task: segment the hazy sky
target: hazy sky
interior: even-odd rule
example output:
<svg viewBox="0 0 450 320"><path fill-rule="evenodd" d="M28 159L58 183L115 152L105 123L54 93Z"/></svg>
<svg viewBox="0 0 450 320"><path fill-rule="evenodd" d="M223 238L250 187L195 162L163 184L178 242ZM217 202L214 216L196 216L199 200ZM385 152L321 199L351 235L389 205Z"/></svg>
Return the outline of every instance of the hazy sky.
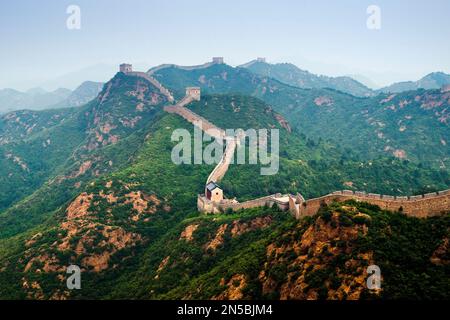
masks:
<svg viewBox="0 0 450 320"><path fill-rule="evenodd" d="M70 0L23 0L5 1L0 1L0 88L7 87L22 89L40 85L50 87L58 85L56 79L67 79L64 75L81 70L86 73L86 81L109 76L105 70L113 70L118 63L126 61L146 68L160 63L197 64L209 60L213 56L224 56L227 63L237 65L259 56L266 57L269 62L291 62L312 72L330 75L361 74L382 85L401 80L415 80L432 71L450 72L450 0L409 1L403 0L344 0L340 1L260 0L219 1L213 0ZM66 27L67 7L73 3L81 8L81 30L70 30ZM367 16L366 9L373 3L381 8L381 30L369 30L366 25Z"/></svg>

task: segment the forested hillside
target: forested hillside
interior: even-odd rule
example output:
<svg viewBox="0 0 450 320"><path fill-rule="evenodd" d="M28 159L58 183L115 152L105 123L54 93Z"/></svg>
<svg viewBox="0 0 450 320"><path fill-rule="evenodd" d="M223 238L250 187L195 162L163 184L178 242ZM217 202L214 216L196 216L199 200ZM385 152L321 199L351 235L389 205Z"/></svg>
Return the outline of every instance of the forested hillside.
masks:
<svg viewBox="0 0 450 320"><path fill-rule="evenodd" d="M297 221L289 213L273 208L259 208L210 216L200 214L196 207L197 194L201 192L213 165L175 165L170 158L176 142L171 140L173 129L185 128L193 135L193 126L178 116L163 112L166 97L144 79L117 73L93 102L79 108L55 111L14 113L4 117L0 128L3 148L20 157L30 170L26 170L11 157L0 173L6 184L13 165L17 166L22 176L36 183L22 185L21 193L3 203L4 208L0 215L0 297L13 299L132 298L302 299L311 298L348 299L445 297L448 272L448 216L420 220L359 203L333 204L314 217ZM390 157L368 159L357 152L330 139L310 138L274 106L248 94L260 95L268 82L285 89L300 90L269 79L261 79L241 69L233 76L238 81L251 81L242 93L224 75L210 83L213 92L228 91L222 95L203 93L201 101L191 103L187 107L222 128L280 129L280 170L275 176L260 176L259 165L232 165L221 183L226 197L244 200L277 192L301 193L309 198L346 188L398 195L411 194L448 188L449 176L446 170L420 167L412 161ZM381 265L386 282L381 292L369 293L363 286L364 267L373 263ZM66 286L66 267L71 264L79 265L82 271L83 290L68 290ZM399 286L402 278L425 275L429 281ZM28 145L48 144L48 151L43 148L30 149ZM35 170L31 160L48 170ZM405 269L413 260L416 268ZM34 171L42 175L35 179ZM409 252L421 252L414 257Z"/></svg>

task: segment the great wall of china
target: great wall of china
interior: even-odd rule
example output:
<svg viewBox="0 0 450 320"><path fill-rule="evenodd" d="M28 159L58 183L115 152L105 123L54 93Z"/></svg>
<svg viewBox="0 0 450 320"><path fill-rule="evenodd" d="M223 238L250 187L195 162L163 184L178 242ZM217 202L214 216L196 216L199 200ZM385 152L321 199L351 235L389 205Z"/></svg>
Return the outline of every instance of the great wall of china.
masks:
<svg viewBox="0 0 450 320"><path fill-rule="evenodd" d="M389 211L399 211L409 216L423 218L439 215L450 212L450 190L446 190L417 196L391 196L347 190L338 191L316 198L305 200L302 195L280 194L275 194L243 202L229 199L222 199L218 202L207 199L206 194L199 194L197 200L197 207L200 212L211 213L220 213L229 210L236 211L243 209L277 205L282 211L288 211L297 219L315 214L321 206L337 201L355 200L372 204ZM195 113L184 106L194 101L200 101L200 88L190 86L186 91L186 96L174 105L164 106L164 111L176 114L198 127L209 135L222 141L226 140L226 148L222 158L207 178L206 184L211 182L218 183L226 173L233 157L239 141L238 137L227 137L224 130L216 126L206 119ZM120 65L120 71L128 75L142 77L159 89L162 94L166 96L169 102L175 102L172 94L151 76L157 71L169 67L175 67L186 70L206 68L214 64L223 63L223 58L217 57L211 62L197 66L185 67L167 64L150 69L147 73L132 71L131 65L125 64ZM251 62L265 62L264 58L259 58Z"/></svg>
<svg viewBox="0 0 450 320"><path fill-rule="evenodd" d="M224 60L223 57L214 57L213 56L212 61L200 65L190 66L182 66L174 64L164 64L151 68L147 73L148 75L152 75L156 73L156 72L166 68L175 68L188 71L200 69L204 69L216 64L224 64Z"/></svg>

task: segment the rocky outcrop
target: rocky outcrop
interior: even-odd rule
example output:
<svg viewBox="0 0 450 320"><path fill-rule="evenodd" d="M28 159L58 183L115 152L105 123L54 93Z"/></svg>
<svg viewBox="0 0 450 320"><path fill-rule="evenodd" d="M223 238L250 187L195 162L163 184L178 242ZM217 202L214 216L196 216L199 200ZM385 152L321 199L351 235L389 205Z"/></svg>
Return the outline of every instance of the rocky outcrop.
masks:
<svg viewBox="0 0 450 320"><path fill-rule="evenodd" d="M193 225L188 225L181 234L179 239L188 241L188 242L193 240L193 234L197 229L200 226L197 224L191 224Z"/></svg>
<svg viewBox="0 0 450 320"><path fill-rule="evenodd" d="M341 214L335 211L328 222L320 217L305 231L299 239L295 240L296 231L294 229L290 235L291 241L283 241L279 244L273 243L267 247L267 261L259 275L264 295L268 296L277 291L280 299L302 299L313 300L321 298L343 300L341 299L358 300L365 287L365 283L367 276L366 269L367 265L374 264L372 252L365 252L352 256L354 243L362 235L367 234L369 228L364 224L360 225L346 226L340 223Z"/></svg>

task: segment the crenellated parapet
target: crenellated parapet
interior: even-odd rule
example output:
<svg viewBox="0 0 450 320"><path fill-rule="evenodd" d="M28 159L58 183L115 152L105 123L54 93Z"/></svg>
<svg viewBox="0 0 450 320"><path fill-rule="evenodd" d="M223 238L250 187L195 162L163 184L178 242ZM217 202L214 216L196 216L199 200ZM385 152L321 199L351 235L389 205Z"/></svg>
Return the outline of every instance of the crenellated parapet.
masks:
<svg viewBox="0 0 450 320"><path fill-rule="evenodd" d="M224 58L222 57L213 57L212 60L203 64L197 65L187 66L183 66L175 64L163 64L152 68L146 72L150 75L152 75L159 71L163 69L170 68L174 68L189 71L200 69L204 69L218 64L224 64Z"/></svg>
<svg viewBox="0 0 450 320"><path fill-rule="evenodd" d="M378 206L382 209L392 211L400 211L409 216L418 217L422 218L440 215L450 211L450 190L446 190L422 195L412 196L394 196L371 193L367 193L359 191L342 190L317 198L306 200L292 198L289 209L296 218L315 215L321 206L329 204L335 201L340 201L353 200L370 203Z"/></svg>
<svg viewBox="0 0 450 320"><path fill-rule="evenodd" d="M220 202L216 202L209 200L203 195L198 195L197 202L197 207L200 212L217 214L218 213L223 213L230 210L235 212L244 209L257 208L266 206L271 207L275 204L281 211L289 211L289 200L288 195L274 194L272 195L266 196L259 198L250 200L243 202L239 202L234 199L224 199Z"/></svg>

